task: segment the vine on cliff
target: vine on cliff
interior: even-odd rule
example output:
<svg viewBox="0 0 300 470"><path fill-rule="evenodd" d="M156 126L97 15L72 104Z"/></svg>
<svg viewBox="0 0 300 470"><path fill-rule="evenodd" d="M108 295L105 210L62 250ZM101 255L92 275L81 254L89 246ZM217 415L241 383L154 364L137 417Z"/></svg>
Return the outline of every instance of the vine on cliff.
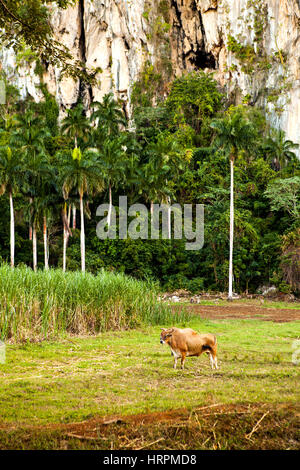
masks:
<svg viewBox="0 0 300 470"><path fill-rule="evenodd" d="M276 49L268 53L265 47L269 16L268 9L268 3L264 0L248 0L246 6L246 16L245 9L241 9L241 15L236 26L245 31L245 26L248 33L247 37L241 33L234 35L229 19L230 8L226 0L223 0L222 6L227 17L227 48L232 54L236 61L232 63L229 69L232 72L241 72L249 76L250 82L257 81L257 74L260 74L261 87L256 97L261 96L265 96L267 103L272 105L276 113L281 114L284 110L285 105L290 101L286 95L292 86L287 67L287 54L278 47L276 37L275 39ZM273 69L276 76L276 85L271 86L267 86L267 72ZM248 94L247 96L247 102L252 102ZM284 96L284 100L279 99Z"/></svg>
<svg viewBox="0 0 300 470"><path fill-rule="evenodd" d="M165 96L166 92L166 87L172 76L171 50L169 33L171 29L170 18L170 0L145 0L143 16L147 24L147 31L146 35L148 41L152 46L154 52L151 56L149 50L146 54L144 66L139 75L138 80L133 84L131 99L132 103L139 106L150 106L156 101Z"/></svg>

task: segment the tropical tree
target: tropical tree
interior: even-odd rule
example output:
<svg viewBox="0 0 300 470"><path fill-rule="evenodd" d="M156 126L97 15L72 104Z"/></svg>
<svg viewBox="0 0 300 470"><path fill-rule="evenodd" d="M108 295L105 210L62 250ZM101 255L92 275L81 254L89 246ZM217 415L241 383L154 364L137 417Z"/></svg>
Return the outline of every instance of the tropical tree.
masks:
<svg viewBox="0 0 300 470"><path fill-rule="evenodd" d="M58 198L56 180L56 175L52 166L45 159L40 161L41 180L39 180L39 185L37 195L34 199L34 211L33 209L35 223L33 224L37 227L42 226L44 251L44 264L45 270L49 270L49 254L48 231L48 225L53 213L53 207L58 202Z"/></svg>
<svg viewBox="0 0 300 470"><path fill-rule="evenodd" d="M96 123L97 128L103 135L107 136L114 136L119 134L120 128L125 127L127 123L125 115L121 105L121 102L114 99L113 93L109 93L104 96L102 102L93 102L91 106L93 110L91 117L91 121Z"/></svg>
<svg viewBox="0 0 300 470"><path fill-rule="evenodd" d="M144 194L147 191L146 197L150 203L150 207L151 215L153 212L153 202L165 203L168 207L168 238L171 239L171 200L175 194L175 186L174 181L176 181L179 174L183 172L187 165L190 153L182 150L172 135L161 133L157 138L155 142L150 143L148 147L148 161L144 166L145 179Z"/></svg>
<svg viewBox="0 0 300 470"><path fill-rule="evenodd" d="M28 159L26 163L26 185L25 194L28 194L30 198L30 203L28 215L29 221L32 228L33 260L33 269L37 270L37 233L43 226L44 257L45 265L45 269L48 269L48 250L47 227L47 222L50 212L50 202L53 197L53 191L52 184L53 172L49 165L49 164L46 154L40 153L39 155Z"/></svg>
<svg viewBox="0 0 300 470"><path fill-rule="evenodd" d="M283 275L284 280L290 285L294 292L300 293L300 227L298 227L293 230L282 237L282 244L281 265L280 265Z"/></svg>
<svg viewBox="0 0 300 470"><path fill-rule="evenodd" d="M122 141L120 142L123 153L122 158L124 158L123 166L125 171L122 177L120 186L131 202L131 204L135 203L139 198L139 193L137 190L143 179L143 174L141 162L141 146L137 141L134 133L127 131L121 134Z"/></svg>
<svg viewBox="0 0 300 470"><path fill-rule="evenodd" d="M289 161L296 159L296 156L293 150L297 149L300 146L290 140L286 140L284 131L280 129L272 129L270 133L263 146L263 150L265 151L267 156L269 160L273 166L277 171L281 169L286 166Z"/></svg>
<svg viewBox="0 0 300 470"><path fill-rule="evenodd" d="M80 101L75 107L67 111L67 116L63 119L61 127L61 132L66 135L69 139L73 141L74 147L82 146L89 140L91 131L90 123L85 114L83 106ZM76 206L73 202L72 207L73 219L72 226L74 230L76 227Z"/></svg>
<svg viewBox="0 0 300 470"><path fill-rule="evenodd" d="M24 163L24 181L23 194L29 198L30 205L28 213L30 228L30 238L32 238L33 248L33 270L37 269L37 225L36 210L37 206L34 200L38 195L42 183L42 179L49 170L44 142L49 135L49 133L42 118L35 113L33 107L31 107L23 114L18 114L11 136L11 145L16 147L21 152Z"/></svg>
<svg viewBox="0 0 300 470"><path fill-rule="evenodd" d="M127 157L126 153L128 140L126 132L120 130L126 126L127 122L124 112L121 106L121 102L114 99L113 93L108 93L103 98L102 102L96 102L92 103L93 112L91 116L91 122L96 125L93 135L93 144L98 151L99 161L103 174L103 178L108 189L109 197L108 225L109 227L111 222L112 200L112 189L125 181Z"/></svg>
<svg viewBox="0 0 300 470"><path fill-rule="evenodd" d="M293 176L295 177L280 179L276 179L269 184L264 194L269 199L270 203L271 210L275 211L279 211L281 210L287 212L295 221L299 221L300 211L300 176Z"/></svg>
<svg viewBox="0 0 300 470"><path fill-rule="evenodd" d="M86 141L89 135L90 129L90 125L89 121L85 115L83 105L79 102L75 107L68 110L67 112L67 116L63 119L61 127L61 132L71 139L75 148L77 148L79 143L82 145L84 141Z"/></svg>
<svg viewBox="0 0 300 470"><path fill-rule="evenodd" d="M176 124L185 124L191 126L198 134L202 125L206 118L211 117L221 108L223 95L218 91L217 82L213 79L211 74L207 74L200 70L182 76L175 79L172 84L171 89L166 101L166 106L169 112L170 121Z"/></svg>
<svg viewBox="0 0 300 470"><path fill-rule="evenodd" d="M113 93L108 93L103 98L102 102L94 102L91 106L93 110L91 117L91 121L95 127L93 134L93 143L98 152L99 162L103 175L103 179L108 190L109 196L109 209L107 219L109 228L111 223L112 201L112 189L117 187L120 183L125 183L126 175L126 166L128 162L127 152L126 154L128 140L126 132L120 130L126 126L127 122L121 101L114 99Z"/></svg>
<svg viewBox="0 0 300 470"><path fill-rule="evenodd" d="M22 170L23 172L21 155L16 150L12 150L8 145L4 147L0 148L0 195L7 191L9 196L10 212L10 261L11 267L14 267L15 259L15 236L14 213L13 194L20 188L21 182Z"/></svg>
<svg viewBox="0 0 300 470"><path fill-rule="evenodd" d="M126 169L128 161L126 151L127 149L124 138L122 135L113 139L109 138L105 139L102 145L98 150L98 159L99 167L101 168L102 178L105 185L108 189L109 197L109 207L107 219L108 226L109 228L111 223L112 203L112 189L124 184L126 180Z"/></svg>
<svg viewBox="0 0 300 470"><path fill-rule="evenodd" d="M62 166L62 173L61 177L63 182L62 189L64 197L67 201L68 196L72 189L76 189L79 196L80 207L81 229L80 243L81 245L81 268L84 273L85 269L85 239L84 216L84 195L92 195L102 191L104 186L103 179L97 159L97 152L90 150L86 150L81 152L80 148L75 147Z"/></svg>
<svg viewBox="0 0 300 470"><path fill-rule="evenodd" d="M66 259L69 236L73 236L72 235L70 228L71 207L70 204L67 211L67 202L65 201L63 205L62 211L63 231L63 270L65 273L66 269Z"/></svg>
<svg viewBox="0 0 300 470"><path fill-rule="evenodd" d="M228 300L231 300L233 292L233 250L234 228L234 162L240 152L249 150L255 143L256 134L252 124L248 118L244 108L242 107L230 107L224 118L217 118L213 119L210 125L215 132L214 143L214 147L217 149L222 149L229 158L230 164L230 233L229 264Z"/></svg>
<svg viewBox="0 0 300 470"><path fill-rule="evenodd" d="M55 158L55 164L57 172L56 178L58 191L58 203L56 206L59 210L62 221L63 229L63 258L62 263L64 272L66 271L67 257L67 249L69 238L72 234L70 228L71 212L72 204L68 204L68 200L70 197L70 193L66 194L62 189L66 176L65 169L66 162L69 163L70 155L70 149L66 148L56 153ZM75 203L75 197L73 197L73 206Z"/></svg>

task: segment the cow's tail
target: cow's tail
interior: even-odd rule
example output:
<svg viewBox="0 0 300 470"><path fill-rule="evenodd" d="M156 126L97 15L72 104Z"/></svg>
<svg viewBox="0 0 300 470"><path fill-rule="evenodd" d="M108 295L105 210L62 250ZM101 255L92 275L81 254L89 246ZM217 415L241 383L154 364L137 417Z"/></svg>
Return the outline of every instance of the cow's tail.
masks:
<svg viewBox="0 0 300 470"><path fill-rule="evenodd" d="M210 345L203 345L203 351L212 352L214 351L212 350L216 347L217 343L217 339L215 335L213 335L214 337L214 342L212 346Z"/></svg>

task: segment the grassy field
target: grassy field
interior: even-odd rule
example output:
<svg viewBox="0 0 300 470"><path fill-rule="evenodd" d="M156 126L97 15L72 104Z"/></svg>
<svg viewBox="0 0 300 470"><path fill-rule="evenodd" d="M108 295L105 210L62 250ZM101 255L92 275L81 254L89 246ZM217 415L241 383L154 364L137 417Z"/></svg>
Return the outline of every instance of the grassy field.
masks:
<svg viewBox="0 0 300 470"><path fill-rule="evenodd" d="M299 448L299 367L292 363L292 343L300 334L300 322L279 323L267 322L256 319L241 319L203 320L194 316L187 325L201 332L212 332L217 335L219 347L219 370L211 371L208 356L187 359L185 370L174 370L170 349L159 344L160 326L146 326L126 331L104 332L94 336L66 336L60 341L6 345L6 364L0 365L0 448L121 448L181 449L246 448Z"/></svg>

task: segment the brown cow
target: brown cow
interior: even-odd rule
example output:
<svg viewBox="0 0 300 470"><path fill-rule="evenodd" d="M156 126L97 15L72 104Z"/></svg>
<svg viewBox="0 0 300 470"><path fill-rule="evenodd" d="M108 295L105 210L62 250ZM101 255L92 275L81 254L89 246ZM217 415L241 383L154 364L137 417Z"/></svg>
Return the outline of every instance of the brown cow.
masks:
<svg viewBox="0 0 300 470"><path fill-rule="evenodd" d="M162 329L160 340L161 344L167 343L170 347L174 358L174 369L177 365L177 359L181 357L181 367L183 370L184 366L185 358L189 356L200 356L204 351L210 355L211 368L218 368L217 361L217 342L216 337L212 334L200 334L189 328L181 329L174 327L168 329Z"/></svg>

